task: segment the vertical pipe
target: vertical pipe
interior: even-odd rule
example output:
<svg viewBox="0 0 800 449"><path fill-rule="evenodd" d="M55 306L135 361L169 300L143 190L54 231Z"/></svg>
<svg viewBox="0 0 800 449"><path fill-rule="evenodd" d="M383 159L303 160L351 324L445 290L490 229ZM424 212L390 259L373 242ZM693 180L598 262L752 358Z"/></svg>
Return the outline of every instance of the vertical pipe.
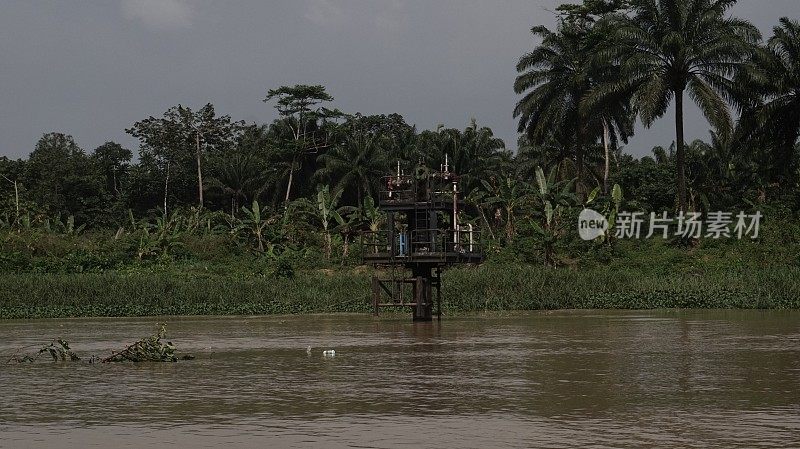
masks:
<svg viewBox="0 0 800 449"><path fill-rule="evenodd" d="M458 210L457 206L458 202L458 197L457 184L454 180L453 185L453 227L454 231L458 231L458 221L457 216ZM456 241L457 243L457 238Z"/></svg>

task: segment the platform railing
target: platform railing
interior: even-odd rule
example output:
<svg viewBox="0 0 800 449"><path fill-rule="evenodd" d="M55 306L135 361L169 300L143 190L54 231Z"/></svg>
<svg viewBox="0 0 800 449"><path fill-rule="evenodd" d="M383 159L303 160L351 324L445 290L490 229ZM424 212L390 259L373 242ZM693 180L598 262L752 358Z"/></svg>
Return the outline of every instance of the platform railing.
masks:
<svg viewBox="0 0 800 449"><path fill-rule="evenodd" d="M393 202L410 202L416 200L416 192L415 188L416 184L411 176L402 175L400 176L387 176L382 178L382 185L385 188L379 192L379 199L382 203Z"/></svg>
<svg viewBox="0 0 800 449"><path fill-rule="evenodd" d="M382 189L379 193L379 200L382 204L399 203L424 202L430 201L441 202L451 202L453 198L452 183L446 182L418 183L413 177L406 175L399 176L388 176L382 178Z"/></svg>
<svg viewBox="0 0 800 449"><path fill-rule="evenodd" d="M361 231L361 238L362 256L367 256L375 254L397 254L396 242L390 242L390 235L388 231L383 230L379 231Z"/></svg>
<svg viewBox="0 0 800 449"><path fill-rule="evenodd" d="M471 228L464 226L457 230L449 229L419 229L408 232L395 231L393 240L388 231L365 231L361 233L362 260L373 258L410 261L416 258L424 258L428 260L440 258L444 261L456 254L471 257L481 256L483 249L481 233L477 228Z"/></svg>
<svg viewBox="0 0 800 449"><path fill-rule="evenodd" d="M482 243L481 234L478 229L469 227L463 227L457 230L451 229L430 229L416 230L412 231L411 246L412 253L458 253L462 254L469 253L482 253Z"/></svg>

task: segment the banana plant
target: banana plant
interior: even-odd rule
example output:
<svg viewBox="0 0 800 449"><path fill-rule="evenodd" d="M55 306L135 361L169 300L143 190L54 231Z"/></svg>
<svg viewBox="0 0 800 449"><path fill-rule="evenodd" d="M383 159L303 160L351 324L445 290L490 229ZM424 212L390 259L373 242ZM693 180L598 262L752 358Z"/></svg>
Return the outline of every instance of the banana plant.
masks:
<svg viewBox="0 0 800 449"><path fill-rule="evenodd" d="M257 200L253 200L251 208L244 206L241 209L245 216L242 220L239 228L247 231L250 237L256 240L257 246L258 253L265 253L265 229L271 224L275 222L274 218L267 218L264 214Z"/></svg>
<svg viewBox="0 0 800 449"><path fill-rule="evenodd" d="M335 229L340 235L343 241L342 252L342 264L344 264L349 255L349 249L351 238L358 234L358 230L364 222L362 213L358 208L350 206L343 206L338 209L334 215L337 225Z"/></svg>
<svg viewBox="0 0 800 449"><path fill-rule="evenodd" d="M316 199L299 198L286 204L284 212L281 217L281 224L276 237L291 247L296 247L308 239L308 236L318 230L316 220L318 213L318 209L316 203Z"/></svg>
<svg viewBox="0 0 800 449"><path fill-rule="evenodd" d="M316 197L317 215L322 227L325 243L324 248L326 259L330 260L332 244L331 230L333 223L343 223L343 218L336 209L342 193L341 189L331 194L329 186L325 185L319 190Z"/></svg>
<svg viewBox="0 0 800 449"><path fill-rule="evenodd" d="M73 215L69 215L65 221L61 225L62 232L66 235L79 235L85 228L87 224L82 224L76 227L75 224L75 218Z"/></svg>
<svg viewBox="0 0 800 449"><path fill-rule="evenodd" d="M75 227L75 220L73 215L69 214L63 222L60 214L59 214L52 218L46 217L42 223L42 229L48 233L56 233L70 236L79 235L84 229L86 224Z"/></svg>
<svg viewBox="0 0 800 449"><path fill-rule="evenodd" d="M142 222L139 229L139 243L137 253L139 260L151 257L158 257L167 258L173 249L182 245L179 240L181 236L181 218L177 212L173 212L169 217L160 216L156 217L154 223Z"/></svg>
<svg viewBox="0 0 800 449"><path fill-rule="evenodd" d="M507 177L495 185L491 184L485 180L481 180L486 193L484 204L496 207L495 208L496 217L499 221L504 222L506 241L512 240L516 233L515 221L518 210L529 198L530 189L528 184L510 177Z"/></svg>
<svg viewBox="0 0 800 449"><path fill-rule="evenodd" d="M588 207L596 202L601 206L599 212L606 218L608 225L606 233L597 238L600 243L606 242L611 243L614 235L612 231L616 225L616 221L623 199L623 191L619 184L614 184L612 189L611 198L604 198L599 196L600 191L600 187L595 188L589 195L583 207Z"/></svg>
<svg viewBox="0 0 800 449"><path fill-rule="evenodd" d="M371 196L367 196L364 201L362 209L363 213L363 218L369 229L372 238L370 245L375 253L379 250L376 244L376 237L381 225L385 220L386 216L377 206L374 200Z"/></svg>
<svg viewBox="0 0 800 449"><path fill-rule="evenodd" d="M22 216L20 221L21 229L25 230L27 231L31 229L33 224L33 220L31 218L30 212L26 211L25 215Z"/></svg>
<svg viewBox="0 0 800 449"><path fill-rule="evenodd" d="M184 220L184 231L191 234L205 235L220 234L225 234L231 229L229 223L230 215L221 210L213 211L209 209L192 206L185 215Z"/></svg>
<svg viewBox="0 0 800 449"><path fill-rule="evenodd" d="M540 240L544 257L544 264L551 266L556 264L555 250L558 242L566 233L566 223L562 218L565 213L577 203L577 197L574 192L575 179L556 181L556 169L551 170L547 177L541 167L537 166L535 172L537 188L533 196L534 209L531 214L531 225Z"/></svg>

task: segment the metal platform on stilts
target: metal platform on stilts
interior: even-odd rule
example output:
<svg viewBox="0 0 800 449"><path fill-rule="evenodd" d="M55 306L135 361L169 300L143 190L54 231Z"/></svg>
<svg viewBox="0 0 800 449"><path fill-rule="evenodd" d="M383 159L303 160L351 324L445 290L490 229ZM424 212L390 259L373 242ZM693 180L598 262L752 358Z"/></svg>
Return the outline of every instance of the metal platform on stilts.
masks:
<svg viewBox="0 0 800 449"><path fill-rule="evenodd" d="M446 160L439 171L432 171L423 166L417 166L414 176L403 175L399 166L395 175L384 178L385 190L381 192L379 208L386 213L386 222L381 230L361 233L362 261L382 270L390 276L372 276L372 304L376 316L382 308L390 307L411 308L414 321L431 321L436 307L436 316L441 319L441 277L443 269L458 264L474 264L484 261L480 231L474 224L459 224L459 213L465 205L459 197L458 178ZM437 297L432 296L435 288Z"/></svg>

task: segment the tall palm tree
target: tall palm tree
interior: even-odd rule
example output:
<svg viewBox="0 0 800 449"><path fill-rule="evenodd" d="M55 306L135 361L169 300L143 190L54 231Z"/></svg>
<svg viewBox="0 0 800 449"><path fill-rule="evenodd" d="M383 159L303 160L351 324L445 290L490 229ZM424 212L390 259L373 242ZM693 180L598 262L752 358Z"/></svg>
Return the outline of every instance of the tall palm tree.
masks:
<svg viewBox="0 0 800 449"><path fill-rule="evenodd" d="M603 193L607 194L609 190L610 166L612 146L616 149L620 140L626 144L633 134L635 115L630 101L631 91L622 91L614 94L605 95L601 101L588 103L583 97L581 104L581 114L587 118L591 118L592 134L600 134L600 138L603 148ZM591 75L591 86L595 86L611 82L618 78L621 67L617 64L610 64L591 57L590 71ZM599 48L601 48L609 37L607 29L594 26L586 31L586 51L593 53Z"/></svg>
<svg viewBox="0 0 800 449"><path fill-rule="evenodd" d="M319 156L317 161L322 165L315 176L328 180L335 181L332 189L347 192L355 191L357 198L357 205L361 206L364 196L375 194L378 181L389 171L388 157L385 149L387 145L386 139L382 134L355 131L346 135L341 143L326 153Z"/></svg>
<svg viewBox="0 0 800 449"><path fill-rule="evenodd" d="M495 137L491 129L487 127L479 127L473 118L470 123L463 131L453 128L445 128L441 126L435 131L426 131L420 134L418 145L419 155L429 167L438 167L447 161L450 170L455 171L461 178L461 187L465 192L470 192L481 185L480 180L489 178L494 175L497 167L501 162L505 151L505 144L502 139Z"/></svg>
<svg viewBox="0 0 800 449"><path fill-rule="evenodd" d="M462 188L468 192L480 186L480 180L498 174L499 165L502 165L503 155L507 153L504 141L499 138L495 137L491 129L487 127L478 127L476 120L472 119L470 124L461 134L461 140L456 145L453 152L452 166L461 177Z"/></svg>
<svg viewBox="0 0 800 449"><path fill-rule="evenodd" d="M732 77L755 52L760 38L760 32L749 22L724 15L736 0L635 0L631 2L631 14L611 14L600 22L611 38L606 47L596 55L606 65L620 64L619 78L593 90L586 102L590 105L621 92L633 91L632 101L644 125L648 127L657 119L663 116L674 98L675 103L676 149L678 204L680 210L685 210L687 203L683 118L684 93L688 91L689 97L695 102L712 125L721 133L729 132L733 124L727 102L733 100L735 89Z"/></svg>
<svg viewBox="0 0 800 449"><path fill-rule="evenodd" d="M600 138L605 151L605 166L602 185L607 186L609 174L610 146L620 140L626 141L633 131L629 96L624 92L605 96L602 101L586 104L585 97L598 84L615 78L620 67L612 63L600 63L590 57L607 38L607 31L594 26L594 19L575 20L572 16L568 15L562 19L557 32L552 32L543 27L536 27L531 31L542 39L542 44L532 52L522 57L517 67L520 74L515 83L516 93L528 92L517 104L514 115L520 117L519 132L525 131L530 143L541 146L554 140L564 147L571 148L575 158L575 167L580 191L586 190L586 153L590 146Z"/></svg>
<svg viewBox="0 0 800 449"><path fill-rule="evenodd" d="M583 147L587 139L587 127L580 113L580 102L590 89L590 68L582 41L577 33L565 33L563 28L558 32L554 32L543 26L537 26L531 29L533 35L543 40L540 45L520 59L517 65L517 71L521 74L515 79L514 87L516 94L525 94L518 102L514 110L514 118L519 117L518 131L526 133L530 142L537 145L544 144L549 138L554 138L565 147L572 148L576 164L579 183L583 183L584 164L583 159Z"/></svg>
<svg viewBox="0 0 800 449"><path fill-rule="evenodd" d="M514 157L514 172L517 177L521 179L535 179L536 167L542 167L549 172L552 168L556 169L557 176L561 179L569 177L569 173L574 172L574 162L569 157L564 148L559 145L555 140L551 139L542 144L531 144L526 135L521 135L517 141L517 151Z"/></svg>
<svg viewBox="0 0 800 449"><path fill-rule="evenodd" d="M270 171L265 170L263 161L258 158L256 154L251 153L235 152L222 160L218 168L218 172L209 185L218 184L231 199L231 215L238 211L240 202L246 203L250 200L257 199L266 188L272 174Z"/></svg>
<svg viewBox="0 0 800 449"><path fill-rule="evenodd" d="M795 145L800 134L800 22L784 17L780 19L780 25L773 28L773 36L768 40L766 48L756 54L742 77L747 89L764 99L754 107L752 113L755 124L775 147L774 151L776 157L773 165L783 177L791 176L797 166L795 154Z"/></svg>

